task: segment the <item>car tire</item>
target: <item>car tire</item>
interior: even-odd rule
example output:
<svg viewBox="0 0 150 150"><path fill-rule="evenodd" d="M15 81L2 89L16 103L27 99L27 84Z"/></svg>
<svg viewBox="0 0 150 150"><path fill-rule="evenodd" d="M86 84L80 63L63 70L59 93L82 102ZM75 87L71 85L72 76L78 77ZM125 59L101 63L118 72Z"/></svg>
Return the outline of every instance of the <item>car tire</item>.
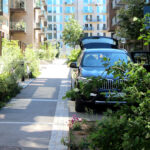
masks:
<svg viewBox="0 0 150 150"><path fill-rule="evenodd" d="M75 108L76 112L84 112L85 110L85 105L81 100L77 100L76 98L75 103Z"/></svg>

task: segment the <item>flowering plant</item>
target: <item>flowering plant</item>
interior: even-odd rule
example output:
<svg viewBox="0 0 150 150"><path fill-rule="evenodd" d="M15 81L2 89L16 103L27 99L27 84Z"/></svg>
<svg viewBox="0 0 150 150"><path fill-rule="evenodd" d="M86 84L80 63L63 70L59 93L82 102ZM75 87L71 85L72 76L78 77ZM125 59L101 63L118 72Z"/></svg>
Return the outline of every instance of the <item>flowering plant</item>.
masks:
<svg viewBox="0 0 150 150"><path fill-rule="evenodd" d="M81 128L82 120L83 119L76 116L78 115L73 115L73 116L71 120L69 120L69 124L68 124L70 129L71 128L74 130L80 130Z"/></svg>

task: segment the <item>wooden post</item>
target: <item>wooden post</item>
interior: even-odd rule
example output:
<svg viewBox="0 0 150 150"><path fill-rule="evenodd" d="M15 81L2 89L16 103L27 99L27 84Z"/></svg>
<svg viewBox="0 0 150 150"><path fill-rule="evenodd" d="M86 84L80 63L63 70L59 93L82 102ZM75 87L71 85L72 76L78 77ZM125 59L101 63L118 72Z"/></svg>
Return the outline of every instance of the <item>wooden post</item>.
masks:
<svg viewBox="0 0 150 150"><path fill-rule="evenodd" d="M2 32L0 30L0 56L2 56L2 35L1 34Z"/></svg>

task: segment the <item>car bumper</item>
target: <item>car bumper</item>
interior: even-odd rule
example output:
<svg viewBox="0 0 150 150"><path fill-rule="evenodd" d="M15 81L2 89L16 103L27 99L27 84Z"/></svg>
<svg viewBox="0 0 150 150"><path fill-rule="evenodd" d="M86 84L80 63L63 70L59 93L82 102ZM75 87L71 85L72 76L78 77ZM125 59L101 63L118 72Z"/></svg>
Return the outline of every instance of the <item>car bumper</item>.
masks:
<svg viewBox="0 0 150 150"><path fill-rule="evenodd" d="M90 95L92 98L95 104L125 104L128 102L124 101L121 101L121 100L125 94L121 92L116 93L110 92L112 93L108 92L104 92L106 93L103 93L104 97L98 97L97 94L91 93Z"/></svg>

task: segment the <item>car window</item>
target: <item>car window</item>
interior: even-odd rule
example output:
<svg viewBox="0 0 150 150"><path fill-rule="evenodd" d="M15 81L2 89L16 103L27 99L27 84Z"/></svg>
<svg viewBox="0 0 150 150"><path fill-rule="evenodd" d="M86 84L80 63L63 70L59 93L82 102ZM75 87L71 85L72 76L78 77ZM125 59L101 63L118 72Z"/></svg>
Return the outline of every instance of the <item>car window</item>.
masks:
<svg viewBox="0 0 150 150"><path fill-rule="evenodd" d="M82 66L89 67L104 67L104 64L109 63L111 67L112 66L116 63L114 62L116 62L120 60L126 62L126 64L129 60L130 59L128 55L124 53L113 53L103 52L99 53L101 52L96 53L92 52L94 53L88 53L84 55L82 63ZM107 59L108 57L110 61L108 62L104 61L105 56Z"/></svg>

